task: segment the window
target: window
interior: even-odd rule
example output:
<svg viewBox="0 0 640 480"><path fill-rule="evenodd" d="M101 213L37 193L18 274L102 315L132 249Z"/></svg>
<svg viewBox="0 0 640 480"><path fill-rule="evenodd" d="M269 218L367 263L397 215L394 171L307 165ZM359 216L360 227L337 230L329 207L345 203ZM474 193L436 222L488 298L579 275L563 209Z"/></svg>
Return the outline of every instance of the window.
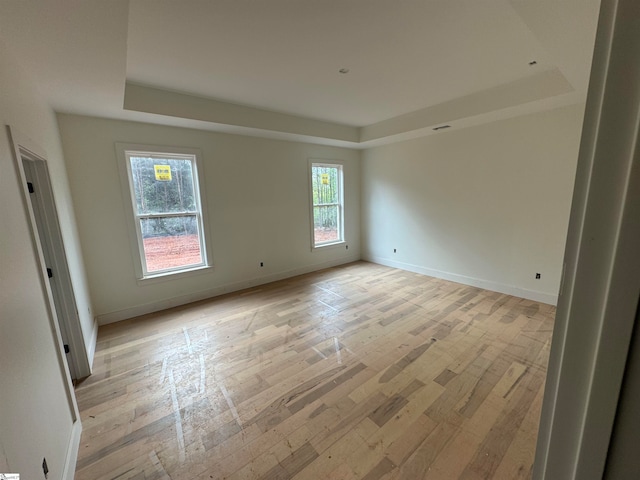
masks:
<svg viewBox="0 0 640 480"><path fill-rule="evenodd" d="M319 163L311 162L311 171L312 208L313 226L313 248L344 242L343 199L343 168L341 164L331 163Z"/></svg>
<svg viewBox="0 0 640 480"><path fill-rule="evenodd" d="M207 266L207 260L198 177L197 158L196 153L163 153L155 151L124 150L124 156L138 249L140 256L140 273L143 278L191 270Z"/></svg>

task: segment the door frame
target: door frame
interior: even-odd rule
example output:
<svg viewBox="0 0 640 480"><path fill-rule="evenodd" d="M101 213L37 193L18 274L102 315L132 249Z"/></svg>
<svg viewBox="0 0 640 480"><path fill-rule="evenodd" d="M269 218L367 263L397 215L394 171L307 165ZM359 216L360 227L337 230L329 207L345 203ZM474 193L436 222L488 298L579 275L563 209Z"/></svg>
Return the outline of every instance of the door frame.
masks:
<svg viewBox="0 0 640 480"><path fill-rule="evenodd" d="M41 273L55 323L54 327L64 365L71 379L81 379L91 374L91 368L78 313L76 299L69 269L48 169L46 152L25 137L20 135L15 128L7 126L14 155L14 159L20 180L24 203L28 214L32 243L36 257L41 265ZM27 184L28 180L38 192L38 214L34 210L31 196ZM42 245L38 228L44 228L43 237L49 239L48 245ZM47 272L47 266L53 270L56 282L50 282ZM45 263L45 248L49 257L50 266ZM64 344L68 345L70 355L65 355Z"/></svg>
<svg viewBox="0 0 640 480"><path fill-rule="evenodd" d="M640 259L636 248L640 243L640 60L640 3L635 0L602 0L586 106L564 262L564 277L560 292L541 417L533 476L533 480L578 479L582 480L603 479L606 463L640 295Z"/></svg>

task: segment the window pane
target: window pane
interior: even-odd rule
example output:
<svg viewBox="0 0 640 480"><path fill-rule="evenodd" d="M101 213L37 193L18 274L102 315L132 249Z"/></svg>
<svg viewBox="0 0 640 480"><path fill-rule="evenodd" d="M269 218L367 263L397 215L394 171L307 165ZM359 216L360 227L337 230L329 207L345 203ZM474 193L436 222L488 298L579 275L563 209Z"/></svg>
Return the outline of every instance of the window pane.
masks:
<svg viewBox="0 0 640 480"><path fill-rule="evenodd" d="M140 219L140 223L143 240L146 268L147 272L155 272L180 267L195 266L203 263L198 230L198 223L195 214L175 217L157 217Z"/></svg>
<svg viewBox="0 0 640 480"><path fill-rule="evenodd" d="M341 237L339 229L340 222L339 215L339 208L336 204L332 206L314 206L314 243L317 244L339 241Z"/></svg>
<svg viewBox="0 0 640 480"><path fill-rule="evenodd" d="M312 171L313 199L313 205L332 203L338 203L340 194L339 187L339 181L338 177L339 173L339 169L335 167L313 166Z"/></svg>
<svg viewBox="0 0 640 480"><path fill-rule="evenodd" d="M130 156L133 189L135 195L137 214L192 212L196 210L196 202L194 193L193 174L193 165L191 160L183 159L165 159Z"/></svg>

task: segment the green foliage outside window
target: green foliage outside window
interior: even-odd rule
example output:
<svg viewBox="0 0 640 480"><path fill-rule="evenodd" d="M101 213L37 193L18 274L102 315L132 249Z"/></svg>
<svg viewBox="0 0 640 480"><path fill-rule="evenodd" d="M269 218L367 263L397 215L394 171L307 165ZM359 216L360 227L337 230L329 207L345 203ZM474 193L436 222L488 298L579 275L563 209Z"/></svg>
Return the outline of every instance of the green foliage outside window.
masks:
<svg viewBox="0 0 640 480"><path fill-rule="evenodd" d="M193 166L191 160L179 159L166 159L130 156L133 189L136 203L135 207L138 215L154 215L154 218L144 218L140 219L143 238L157 236L197 234L198 230L195 214L197 206L194 189ZM154 166L166 166L170 168L171 180L158 180ZM185 213L180 216L156 216L168 213Z"/></svg>
<svg viewBox="0 0 640 480"><path fill-rule="evenodd" d="M342 239L342 228L341 213L342 207L341 176L342 172L341 167L337 166L317 165L312 165L311 173L312 177L313 210L314 232L314 242L316 245L324 243L331 243Z"/></svg>

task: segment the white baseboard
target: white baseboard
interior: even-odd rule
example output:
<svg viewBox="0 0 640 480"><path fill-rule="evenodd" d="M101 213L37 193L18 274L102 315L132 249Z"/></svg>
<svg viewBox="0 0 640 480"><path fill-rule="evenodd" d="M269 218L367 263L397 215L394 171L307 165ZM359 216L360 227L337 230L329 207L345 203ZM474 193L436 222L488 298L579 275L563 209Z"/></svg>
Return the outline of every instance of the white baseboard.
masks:
<svg viewBox="0 0 640 480"><path fill-rule="evenodd" d="M94 317L93 326L89 342L87 353L89 364L92 371L93 361L95 354L99 325L97 317Z"/></svg>
<svg viewBox="0 0 640 480"><path fill-rule="evenodd" d="M526 289L496 282L443 271L406 263L394 261L386 258L368 255L364 255L362 259L374 263L392 267L450 281L510 295L552 305L557 305L558 295L549 293Z"/></svg>
<svg viewBox="0 0 640 480"><path fill-rule="evenodd" d="M73 424L69 443L67 451L67 455L64 463L62 479L67 480L73 480L75 476L75 472L81 437L82 427L79 417Z"/></svg>
<svg viewBox="0 0 640 480"><path fill-rule="evenodd" d="M147 314L206 299L288 278L360 260L360 255L350 255L334 260L317 264L313 264L298 268L224 285L201 291L152 303L136 306L118 311L97 316L98 324L104 325Z"/></svg>

